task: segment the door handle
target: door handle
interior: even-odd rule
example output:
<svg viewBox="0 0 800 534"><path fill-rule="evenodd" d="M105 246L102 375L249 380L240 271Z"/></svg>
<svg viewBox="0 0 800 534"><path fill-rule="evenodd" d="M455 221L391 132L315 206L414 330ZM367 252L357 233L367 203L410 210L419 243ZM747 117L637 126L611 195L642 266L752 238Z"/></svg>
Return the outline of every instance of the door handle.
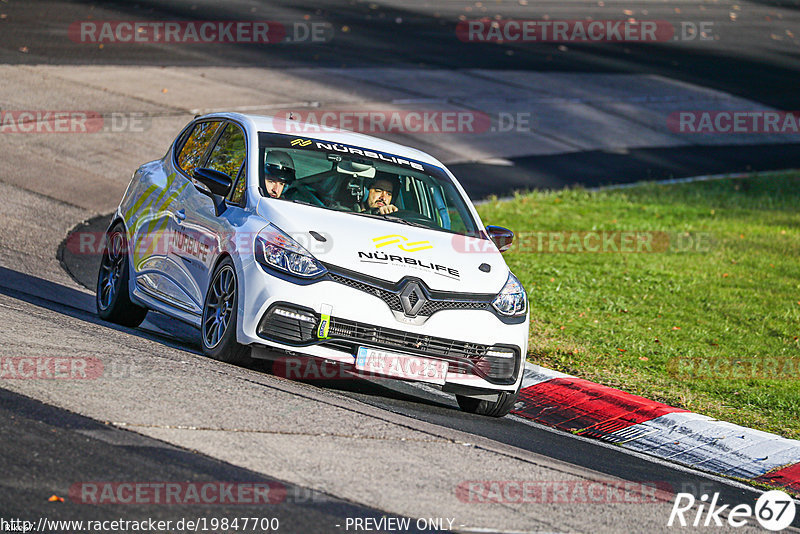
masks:
<svg viewBox="0 0 800 534"><path fill-rule="evenodd" d="M186 218L185 210L183 209L182 209L175 212L175 216L178 221L181 222Z"/></svg>

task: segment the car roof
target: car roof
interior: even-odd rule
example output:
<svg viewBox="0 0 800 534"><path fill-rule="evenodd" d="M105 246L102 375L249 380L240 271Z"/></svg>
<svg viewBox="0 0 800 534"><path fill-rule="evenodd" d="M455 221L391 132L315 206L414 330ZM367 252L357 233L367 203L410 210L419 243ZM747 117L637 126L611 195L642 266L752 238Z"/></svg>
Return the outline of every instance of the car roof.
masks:
<svg viewBox="0 0 800 534"><path fill-rule="evenodd" d="M235 120L259 132L278 133L290 135L296 132L297 137L310 138L335 143L359 146L394 155L399 156L442 167L442 163L427 153L401 144L360 133L332 128L322 128L316 124L309 124L298 121L288 121L277 117L229 112L217 112L197 118L210 118L215 117Z"/></svg>

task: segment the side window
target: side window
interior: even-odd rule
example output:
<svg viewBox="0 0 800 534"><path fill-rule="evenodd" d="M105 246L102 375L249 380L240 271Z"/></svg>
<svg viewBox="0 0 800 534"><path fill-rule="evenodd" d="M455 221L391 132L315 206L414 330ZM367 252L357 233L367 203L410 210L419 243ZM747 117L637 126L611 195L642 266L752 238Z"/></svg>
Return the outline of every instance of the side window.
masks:
<svg viewBox="0 0 800 534"><path fill-rule="evenodd" d="M444 187L444 204L447 208L447 212L449 220L449 229L455 232L465 234L473 234L476 230L466 209L462 202L455 200L458 194L452 186Z"/></svg>
<svg viewBox="0 0 800 534"><path fill-rule="evenodd" d="M236 125L229 123L222 134L219 138L211 153L209 160L206 166L212 169L226 174L233 180L235 180L245 158L245 139L243 131Z"/></svg>
<svg viewBox="0 0 800 534"><path fill-rule="evenodd" d="M447 209L450 220L450 230L459 233L466 234L468 231L467 227L462 218L460 213L454 208Z"/></svg>
<svg viewBox="0 0 800 534"><path fill-rule="evenodd" d="M219 121L199 122L194 128L187 140L182 147L177 159L179 167L190 176L192 176L194 169L201 164L201 161L210 143L221 124Z"/></svg>
<svg viewBox="0 0 800 534"><path fill-rule="evenodd" d="M247 170L245 164L242 168L236 181L229 198L230 202L237 204L241 204L243 199L246 188L246 174Z"/></svg>

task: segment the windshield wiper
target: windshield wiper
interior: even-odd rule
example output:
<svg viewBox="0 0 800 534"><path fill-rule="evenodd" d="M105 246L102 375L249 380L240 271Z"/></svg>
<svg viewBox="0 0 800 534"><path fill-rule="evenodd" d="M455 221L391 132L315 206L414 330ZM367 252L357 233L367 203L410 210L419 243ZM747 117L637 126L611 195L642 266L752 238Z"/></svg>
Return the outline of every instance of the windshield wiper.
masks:
<svg viewBox="0 0 800 534"><path fill-rule="evenodd" d="M402 219L401 217L395 216L391 214L377 214L365 212L351 212L357 215L380 219L391 222L399 222L408 225L422 228L431 229L436 229L436 227Z"/></svg>
<svg viewBox="0 0 800 534"><path fill-rule="evenodd" d="M294 200L289 201L293 203L298 203L304 205L313 206L317 206L317 205L310 202L298 199L294 199Z"/></svg>
<svg viewBox="0 0 800 534"><path fill-rule="evenodd" d="M416 227L430 229L434 229L437 227L434 227L420 223L406 220L396 216L392 216L390 213L385 215L377 215L385 220L396 222L400 222L404 224Z"/></svg>

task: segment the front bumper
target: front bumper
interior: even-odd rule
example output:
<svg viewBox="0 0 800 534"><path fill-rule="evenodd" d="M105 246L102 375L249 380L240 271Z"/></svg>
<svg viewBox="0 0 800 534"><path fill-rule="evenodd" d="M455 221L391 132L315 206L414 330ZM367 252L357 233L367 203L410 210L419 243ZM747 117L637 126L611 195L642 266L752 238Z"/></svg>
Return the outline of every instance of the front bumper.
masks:
<svg viewBox="0 0 800 534"><path fill-rule="evenodd" d="M388 304L378 296L329 279L302 284L272 276L255 264L246 272L240 300L239 343L257 345L352 365L359 347L363 346L449 362L445 385L497 391L515 390L521 380L524 357L527 351L528 319L515 324L505 323L490 311L475 309L458 309L437 311L421 324L407 324L398 320ZM328 321L325 331L320 330L321 321Z"/></svg>
<svg viewBox="0 0 800 534"><path fill-rule="evenodd" d="M521 361L519 347L508 345L472 343L420 334L334 317L321 316L310 309L304 309L288 302L276 302L267 310L259 324L257 332L262 339L295 347L317 345L345 352L355 358L360 346L366 346L402 353L416 355L448 362L448 374L471 375L481 378L494 385L513 385L518 375Z"/></svg>

